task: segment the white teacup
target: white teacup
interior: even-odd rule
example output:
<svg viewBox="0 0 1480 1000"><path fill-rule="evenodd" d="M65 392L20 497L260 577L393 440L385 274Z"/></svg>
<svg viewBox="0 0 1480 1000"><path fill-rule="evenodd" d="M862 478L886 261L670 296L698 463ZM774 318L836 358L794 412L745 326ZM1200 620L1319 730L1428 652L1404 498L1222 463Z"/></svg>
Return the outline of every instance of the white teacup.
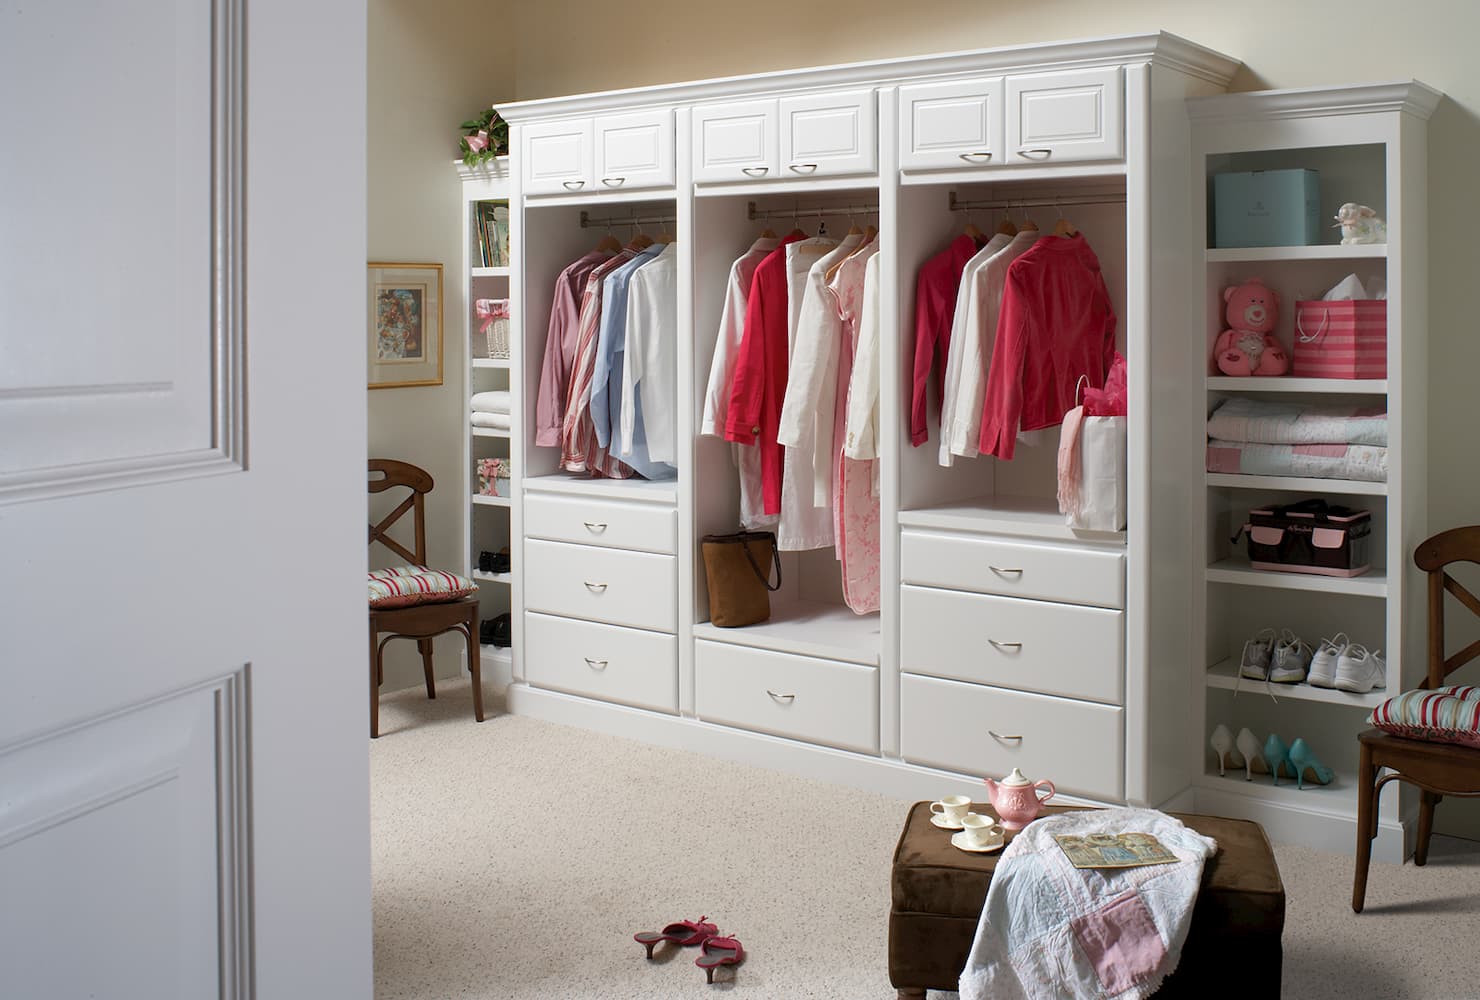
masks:
<svg viewBox="0 0 1480 1000"><path fill-rule="evenodd" d="M959 795L949 795L936 802L931 802L930 811L934 814L943 816L944 821L954 826L960 826L965 816L969 813L971 802L969 796Z"/></svg>
<svg viewBox="0 0 1480 1000"><path fill-rule="evenodd" d="M976 846L985 847L995 846L1003 841L1005 832L1001 824L990 817L968 812L960 821L967 839Z"/></svg>

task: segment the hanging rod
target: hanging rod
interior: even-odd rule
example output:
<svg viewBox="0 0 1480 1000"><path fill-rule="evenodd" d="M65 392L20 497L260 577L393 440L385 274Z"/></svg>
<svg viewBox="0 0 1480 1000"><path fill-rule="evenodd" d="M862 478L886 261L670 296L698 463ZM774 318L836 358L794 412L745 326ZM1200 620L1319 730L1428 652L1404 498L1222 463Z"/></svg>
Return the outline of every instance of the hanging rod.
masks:
<svg viewBox="0 0 1480 1000"><path fill-rule="evenodd" d="M868 204L794 206L788 209L758 210L756 202L752 201L748 203L748 220L753 221L772 219L791 219L804 217L854 215L877 215L879 211L878 203Z"/></svg>
<svg viewBox="0 0 1480 1000"><path fill-rule="evenodd" d="M676 215L650 215L612 216L605 218L589 218L587 211L583 210L580 213L580 224L582 228L610 228L614 226L624 226L657 225L676 224Z"/></svg>
<svg viewBox="0 0 1480 1000"><path fill-rule="evenodd" d="M1033 200L1004 199L976 201L958 200L955 191L950 191L949 196L949 210L954 212L959 211L977 211L1000 210L1011 208L1049 208L1075 206L1120 205L1126 203L1125 194L1075 195L1044 199L1040 196Z"/></svg>

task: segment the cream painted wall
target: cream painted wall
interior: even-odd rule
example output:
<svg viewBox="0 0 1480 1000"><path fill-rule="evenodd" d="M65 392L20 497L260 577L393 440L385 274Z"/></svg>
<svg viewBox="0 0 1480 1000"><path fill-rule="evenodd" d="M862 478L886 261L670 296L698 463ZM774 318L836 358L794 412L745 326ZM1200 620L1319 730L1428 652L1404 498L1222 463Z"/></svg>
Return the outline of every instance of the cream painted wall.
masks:
<svg viewBox="0 0 1480 1000"><path fill-rule="evenodd" d="M368 391L369 456L402 459L427 469L437 484L427 503L429 562L453 569L461 567L460 526L468 511L467 498L459 493L466 408L467 348L461 282L460 183L454 169L459 122L514 92L512 45L504 30L507 4L472 0L370 0L368 18L368 251L370 259L443 264L444 380L443 385ZM389 646L384 691L421 683L420 661L411 641L395 641ZM454 634L436 640L437 675L447 677L459 671L461 642ZM332 113L324 113L326 155L333 155Z"/></svg>

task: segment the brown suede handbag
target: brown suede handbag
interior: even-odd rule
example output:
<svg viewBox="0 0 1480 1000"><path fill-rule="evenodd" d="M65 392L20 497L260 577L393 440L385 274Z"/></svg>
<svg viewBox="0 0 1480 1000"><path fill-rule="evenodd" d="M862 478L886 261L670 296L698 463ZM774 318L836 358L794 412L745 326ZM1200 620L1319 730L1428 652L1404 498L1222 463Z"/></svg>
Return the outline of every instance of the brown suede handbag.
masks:
<svg viewBox="0 0 1480 1000"><path fill-rule="evenodd" d="M701 540L709 600L711 622L718 627L739 627L766 621L770 616L769 593L779 590L782 580L776 535L768 531L744 531L727 535L706 535ZM774 586L770 581L773 565L775 572Z"/></svg>

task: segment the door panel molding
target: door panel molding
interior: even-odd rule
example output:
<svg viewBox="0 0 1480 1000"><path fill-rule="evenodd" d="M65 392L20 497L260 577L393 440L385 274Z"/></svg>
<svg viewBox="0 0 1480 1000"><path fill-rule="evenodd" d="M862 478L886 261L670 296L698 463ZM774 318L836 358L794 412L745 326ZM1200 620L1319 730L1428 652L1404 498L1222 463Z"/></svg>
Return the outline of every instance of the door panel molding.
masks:
<svg viewBox="0 0 1480 1000"><path fill-rule="evenodd" d="M150 447L148 432L136 434L123 449L116 445L106 450L90 439L88 426L53 418L91 400L106 400L106 406L134 408L118 412L119 422L146 431L170 417L162 402L179 388L171 381L130 379L103 385L95 377L74 385L35 385L0 388L0 413L10 422L27 424L28 450L7 456L0 451L0 504L92 493L246 470L247 456L244 374L246 271L244 196L245 182L245 0L210 0L209 269L209 330L209 373L200 373L209 383L209 426L200 428L206 447ZM60 330L42 331L63 344ZM182 329L174 335L190 339L196 332ZM185 288L180 293L199 296L202 290ZM63 456L58 464L50 464L48 456Z"/></svg>

